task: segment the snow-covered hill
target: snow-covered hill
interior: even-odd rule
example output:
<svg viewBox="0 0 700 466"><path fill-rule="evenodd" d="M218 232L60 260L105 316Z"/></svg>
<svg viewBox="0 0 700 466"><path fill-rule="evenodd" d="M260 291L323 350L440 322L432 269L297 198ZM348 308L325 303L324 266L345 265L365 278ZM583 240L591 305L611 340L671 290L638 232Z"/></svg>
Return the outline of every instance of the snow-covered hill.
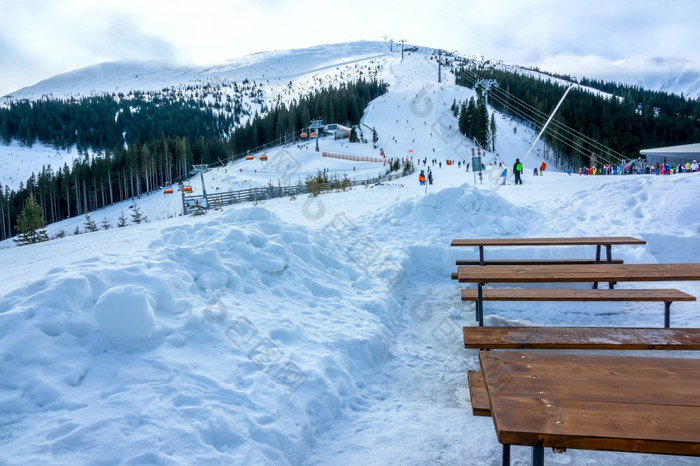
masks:
<svg viewBox="0 0 700 466"><path fill-rule="evenodd" d="M247 80L266 85L269 100L274 96L307 91L330 83L358 78L360 71L366 75L376 72L392 58L401 53L399 45L394 45L391 53L388 43L372 41L355 42L323 45L301 49L262 52L230 60L223 64L195 67L176 66L166 63L137 61L104 63L58 75L1 97L0 104L11 99L35 99L44 96L59 98L96 95L104 93L127 94L133 91L153 92L169 89L181 92L224 87L223 94L227 94L225 87ZM698 64L679 59L634 57L629 59L610 62L592 58L587 69L578 71L557 69L558 73L618 82L634 85L649 89L681 94L691 98L700 98L700 68ZM406 45L407 49L416 48L423 53L434 54L436 49ZM314 76L310 81L301 78ZM547 72L546 63L541 69ZM487 56L477 60L488 60Z"/></svg>
<svg viewBox="0 0 700 466"><path fill-rule="evenodd" d="M233 95L233 84L243 85L245 81L255 82L264 89L267 104L280 96L289 95L293 97L333 83L353 80L362 75L368 77L375 74L377 69L397 56L396 52L390 53L388 46L381 42L356 42L321 46L303 49L263 52L231 60L223 64L203 67L183 67L154 62L116 62L104 63L55 76L5 96L3 101L10 99L35 99L43 97L63 98L104 94L126 94L137 91L146 92L175 92L190 96L202 97L202 93Z"/></svg>

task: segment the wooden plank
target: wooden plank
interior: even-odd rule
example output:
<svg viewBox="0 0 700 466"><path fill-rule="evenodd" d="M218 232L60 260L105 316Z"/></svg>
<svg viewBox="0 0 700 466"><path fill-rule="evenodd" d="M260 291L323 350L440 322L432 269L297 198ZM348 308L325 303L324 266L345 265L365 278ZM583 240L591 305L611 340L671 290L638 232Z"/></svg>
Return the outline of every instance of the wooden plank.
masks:
<svg viewBox="0 0 700 466"><path fill-rule="evenodd" d="M558 373L567 374L579 374L584 373L588 376L600 375L617 376L636 376L658 378L678 376L700 379L700 359L690 358L650 357L626 356L615 355L611 356L586 353L578 354L551 352L539 352L499 351L497 352L480 352L480 360L483 356L498 360L502 372L515 374L519 373L530 374L536 363L541 371L551 370Z"/></svg>
<svg viewBox="0 0 700 466"><path fill-rule="evenodd" d="M663 328L595 327L463 327L463 336L465 348L487 349L582 349L615 350L700 350L700 328Z"/></svg>
<svg viewBox="0 0 700 466"><path fill-rule="evenodd" d="M498 440L503 444L544 447L646 453L691 456L700 456L700 436L698 436L700 408L694 407L645 404L592 402L588 401L548 400L547 405L535 398L504 398L498 400L501 409L510 413L507 422L498 414L492 414ZM542 409L549 405L549 410ZM534 414L538 409L541 413Z"/></svg>
<svg viewBox="0 0 700 466"><path fill-rule="evenodd" d="M486 260L484 263L485 266L496 265L554 265L558 264L565 265L572 265L595 264L608 263L604 260L601 262L597 262L593 259L543 259L527 260L509 259L507 260ZM457 260L455 265L459 266L480 265L480 260ZM610 263L620 264L624 263L622 259L612 259Z"/></svg>
<svg viewBox="0 0 700 466"><path fill-rule="evenodd" d="M548 282L594 282L643 281L677 281L700 280L700 263L673 263L671 264L606 264L584 265L535 265L491 266L487 267L477 266L463 266L458 268L458 280L462 282L485 283L525 283Z"/></svg>
<svg viewBox="0 0 700 466"><path fill-rule="evenodd" d="M700 360L694 359L583 355L564 353L480 352L480 360L498 438L501 443L559 448L577 448L700 456L700 365Z"/></svg>
<svg viewBox="0 0 700 466"><path fill-rule="evenodd" d="M476 416L491 416L491 413L486 388L481 371L476 371L470 370L468 373L468 380L470 395L470 399L472 407L472 414Z"/></svg>
<svg viewBox="0 0 700 466"><path fill-rule="evenodd" d="M641 245L646 244L646 241L628 236L612 236L608 237L570 237L528 238L495 238L473 239L455 239L451 241L451 246L463 246L467 247L482 246L551 246L570 245L574 246L579 245L599 245L603 246L614 245Z"/></svg>
<svg viewBox="0 0 700 466"><path fill-rule="evenodd" d="M677 289L561 289L539 288L490 288L482 290L482 299L486 301L656 301L663 302L686 301L695 301L696 297ZM478 301L478 289L461 289L461 297L462 301Z"/></svg>

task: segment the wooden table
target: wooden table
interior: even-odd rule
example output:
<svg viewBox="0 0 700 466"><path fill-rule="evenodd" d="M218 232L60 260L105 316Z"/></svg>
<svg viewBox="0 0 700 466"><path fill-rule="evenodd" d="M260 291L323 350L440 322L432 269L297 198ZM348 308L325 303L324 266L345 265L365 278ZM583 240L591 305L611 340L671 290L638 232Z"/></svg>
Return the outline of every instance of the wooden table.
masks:
<svg viewBox="0 0 700 466"><path fill-rule="evenodd" d="M484 246L566 246L589 245L596 246L596 262L600 262L601 250L602 245L606 247L606 262L610 263L612 259L611 249L613 245L642 245L647 243L643 240L628 236L612 236L608 237L575 237L531 238L496 238L474 239L453 239L450 246L475 247L479 247L479 254L480 264L484 265Z"/></svg>
<svg viewBox="0 0 700 466"><path fill-rule="evenodd" d="M504 464L510 464L510 445L533 446L533 465L544 465L544 446L561 452L567 448L693 456L700 456L700 359L635 357L543 352L481 351L479 358L498 441L503 444Z"/></svg>
<svg viewBox="0 0 700 466"><path fill-rule="evenodd" d="M478 283L477 315L481 325L483 321L483 285L487 283L498 283L583 282L589 282L662 281L695 281L700 280L700 263L673 263L671 264L605 264L583 265L519 265L507 266L503 265L487 266L462 266L458 268L458 282Z"/></svg>

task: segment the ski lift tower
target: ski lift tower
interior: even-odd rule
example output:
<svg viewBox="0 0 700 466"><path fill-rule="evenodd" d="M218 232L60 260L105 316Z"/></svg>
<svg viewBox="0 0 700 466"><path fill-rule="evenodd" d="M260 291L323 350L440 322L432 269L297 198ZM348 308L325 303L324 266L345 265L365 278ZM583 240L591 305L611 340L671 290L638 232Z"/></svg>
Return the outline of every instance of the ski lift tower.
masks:
<svg viewBox="0 0 700 466"><path fill-rule="evenodd" d="M485 102L488 106L488 94L492 87L497 87L498 85L497 81L493 79L480 79L476 82L475 87L483 87L484 91Z"/></svg>
<svg viewBox="0 0 700 466"><path fill-rule="evenodd" d="M200 205L205 208L208 208L207 198L204 180L203 178L203 174L206 170L208 166L207 164L197 164L193 165L193 169L199 173L201 181L202 187L202 202Z"/></svg>
<svg viewBox="0 0 700 466"><path fill-rule="evenodd" d="M315 151L319 153L319 132L320 130L323 126L323 122L322 118L317 120L311 120L309 128L315 130L316 134L316 146Z"/></svg>

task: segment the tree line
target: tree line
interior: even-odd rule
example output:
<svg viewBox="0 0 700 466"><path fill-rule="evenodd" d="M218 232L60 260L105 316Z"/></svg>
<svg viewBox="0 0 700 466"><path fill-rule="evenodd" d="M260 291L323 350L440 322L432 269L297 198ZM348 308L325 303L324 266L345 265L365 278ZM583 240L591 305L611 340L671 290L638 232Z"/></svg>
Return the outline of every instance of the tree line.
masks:
<svg viewBox="0 0 700 466"><path fill-rule="evenodd" d="M579 83L607 94L586 90L572 89L558 111L553 123L544 134L545 141L553 150L558 159L572 166L591 166L606 160L638 158L641 149L694 143L700 141L700 101L664 92L645 90L635 86L585 79ZM539 131L565 92L566 86L553 79L536 77L521 73L511 72L491 67L479 67L472 65L466 65L459 68L456 74L456 84L474 89L480 79L492 79L497 81L498 85L490 89L488 96L489 104L495 109ZM611 149L601 154L601 146ZM556 76L571 81L573 78ZM568 132L567 127L576 132Z"/></svg>
<svg viewBox="0 0 700 466"><path fill-rule="evenodd" d="M495 145L497 134L497 130L494 113L489 117L486 103L483 95L478 95L476 100L473 96L466 102L461 103L461 105L454 101L451 108L453 112L454 116L458 118L458 128L460 132L477 143L480 147L491 151L495 151Z"/></svg>
<svg viewBox="0 0 700 466"><path fill-rule="evenodd" d="M17 220L31 195L42 209L44 222L51 223L87 213L123 200L135 198L188 177L194 164L218 165L245 156L248 152L272 145L293 143L312 118L349 125L358 124L364 109L371 100L386 92L387 85L379 81L360 79L354 82L332 86L300 96L288 104L277 103L273 109L262 108L241 125L235 122L240 116L240 105L230 105L231 112L209 106L193 99L185 100L165 98L157 94L106 95L79 99L47 99L12 102L9 107L0 109L0 137L6 143L16 140L28 147L37 142L60 149L77 148L78 156L71 166L53 167L46 165L15 190L0 185L0 240L17 234Z"/></svg>

